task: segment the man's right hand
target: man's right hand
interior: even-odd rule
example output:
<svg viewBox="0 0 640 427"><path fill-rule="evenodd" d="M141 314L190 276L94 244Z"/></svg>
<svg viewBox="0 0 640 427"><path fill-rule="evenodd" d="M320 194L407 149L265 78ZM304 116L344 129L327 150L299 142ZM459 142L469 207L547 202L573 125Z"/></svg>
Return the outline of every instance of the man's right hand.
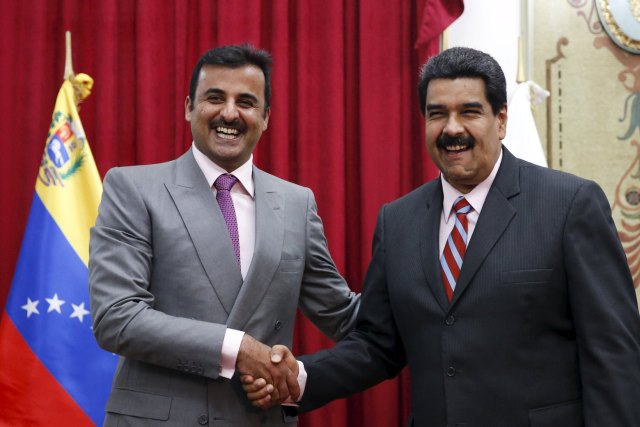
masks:
<svg viewBox="0 0 640 427"><path fill-rule="evenodd" d="M298 399L300 392L298 381L298 364L289 349L285 346L276 346L272 349L256 340L247 334L245 334L242 341L236 362L236 368L243 377L248 376L265 380L263 393L268 395L267 402L261 401L263 405L254 405L265 408L279 404L290 397L294 402Z"/></svg>

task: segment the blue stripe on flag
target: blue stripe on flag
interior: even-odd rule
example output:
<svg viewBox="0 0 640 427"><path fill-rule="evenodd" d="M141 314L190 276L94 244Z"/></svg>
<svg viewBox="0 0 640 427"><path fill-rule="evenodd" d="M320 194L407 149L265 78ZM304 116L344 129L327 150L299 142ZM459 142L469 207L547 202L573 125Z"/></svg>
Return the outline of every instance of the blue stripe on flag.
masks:
<svg viewBox="0 0 640 427"><path fill-rule="evenodd" d="M6 310L20 332L33 351L52 374L97 425L102 425L105 405L109 394L117 357L99 348L93 335L89 311L88 270L71 246L36 193L34 198L8 300ZM39 314L28 308L34 306L36 300ZM65 302L59 305L59 299ZM59 306L60 314L55 308Z"/></svg>

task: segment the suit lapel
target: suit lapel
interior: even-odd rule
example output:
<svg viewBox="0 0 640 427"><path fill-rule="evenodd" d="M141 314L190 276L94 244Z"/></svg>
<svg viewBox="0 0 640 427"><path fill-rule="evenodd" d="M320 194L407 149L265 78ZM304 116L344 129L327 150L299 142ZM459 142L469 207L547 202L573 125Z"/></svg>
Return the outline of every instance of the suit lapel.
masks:
<svg viewBox="0 0 640 427"><path fill-rule="evenodd" d="M440 267L438 254L440 215L442 215L442 201L443 199L442 188L439 180L434 180L425 187L425 199L420 209L427 209L416 217L420 218L418 226L420 241L421 264L428 284L433 294L444 312L448 311L449 305L445 294L440 271Z"/></svg>
<svg viewBox="0 0 640 427"><path fill-rule="evenodd" d="M269 287L280 261L284 239L284 197L283 192L278 190L272 177L254 166L253 174L255 189L255 247L252 261L234 307L229 316L228 325L236 329L242 329L258 307Z"/></svg>
<svg viewBox="0 0 640 427"><path fill-rule="evenodd" d="M176 175L174 184L170 182L164 183L180 214L205 271L218 297L227 313L230 313L242 284L242 278L237 263L232 243L228 236L228 231L223 217L204 176L196 162L190 150L176 161Z"/></svg>
<svg viewBox="0 0 640 427"><path fill-rule="evenodd" d="M487 196L473 234L467 248L463 264L453 297L452 304L459 300L484 260L502 235L517 212L508 199L519 193L519 171L518 160L503 146L503 158L499 170Z"/></svg>

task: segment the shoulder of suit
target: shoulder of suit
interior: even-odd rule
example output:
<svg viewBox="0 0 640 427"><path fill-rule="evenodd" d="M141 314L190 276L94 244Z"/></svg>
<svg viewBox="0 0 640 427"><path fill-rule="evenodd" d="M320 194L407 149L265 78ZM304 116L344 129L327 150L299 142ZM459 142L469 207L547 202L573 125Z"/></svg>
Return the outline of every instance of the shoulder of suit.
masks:
<svg viewBox="0 0 640 427"><path fill-rule="evenodd" d="M581 186L590 181L592 181L587 179L565 171L561 171L533 164L519 159L520 179L523 180L529 180L541 185L546 183L571 187L576 187Z"/></svg>
<svg viewBox="0 0 640 427"><path fill-rule="evenodd" d="M308 188L283 179L271 174L264 171L254 166L254 180L261 180L267 186L272 186L277 188L282 191L288 191L296 193L306 193L312 190Z"/></svg>
<svg viewBox="0 0 640 427"><path fill-rule="evenodd" d="M405 209L416 204L421 204L423 203L435 194L442 194L438 192L438 187L440 183L439 179L434 179L423 184L415 189L395 200L387 204L391 208L397 208Z"/></svg>
<svg viewBox="0 0 640 427"><path fill-rule="evenodd" d="M105 176L105 180L108 175L122 175L134 180L158 177L172 173L175 167L177 160L173 160L154 164L141 165L119 166L110 169Z"/></svg>

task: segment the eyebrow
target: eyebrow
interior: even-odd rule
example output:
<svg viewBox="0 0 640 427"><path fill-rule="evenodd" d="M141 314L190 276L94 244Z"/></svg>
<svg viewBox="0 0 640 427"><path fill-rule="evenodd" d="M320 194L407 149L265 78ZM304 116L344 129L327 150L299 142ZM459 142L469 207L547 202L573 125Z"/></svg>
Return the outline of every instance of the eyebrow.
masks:
<svg viewBox="0 0 640 427"><path fill-rule="evenodd" d="M478 102L470 102L466 103L463 103L462 106L464 108L474 108L478 109L483 110L483 106L482 103ZM432 110L436 110L447 109L447 107L443 104L427 104L426 109L428 111Z"/></svg>
<svg viewBox="0 0 640 427"><path fill-rule="evenodd" d="M209 88L204 92L203 96L206 97L211 94L216 94L225 95L226 93L222 89L216 88ZM239 94L238 98L247 98L252 100L257 103L259 102L258 98L254 95L251 93L243 93Z"/></svg>
<svg viewBox="0 0 640 427"><path fill-rule="evenodd" d="M430 110L445 109L446 107L442 104L427 104L426 109L427 111Z"/></svg>
<svg viewBox="0 0 640 427"><path fill-rule="evenodd" d="M479 102L470 102L468 103L464 103L463 106L465 108L474 108L478 109L483 110L483 105Z"/></svg>

